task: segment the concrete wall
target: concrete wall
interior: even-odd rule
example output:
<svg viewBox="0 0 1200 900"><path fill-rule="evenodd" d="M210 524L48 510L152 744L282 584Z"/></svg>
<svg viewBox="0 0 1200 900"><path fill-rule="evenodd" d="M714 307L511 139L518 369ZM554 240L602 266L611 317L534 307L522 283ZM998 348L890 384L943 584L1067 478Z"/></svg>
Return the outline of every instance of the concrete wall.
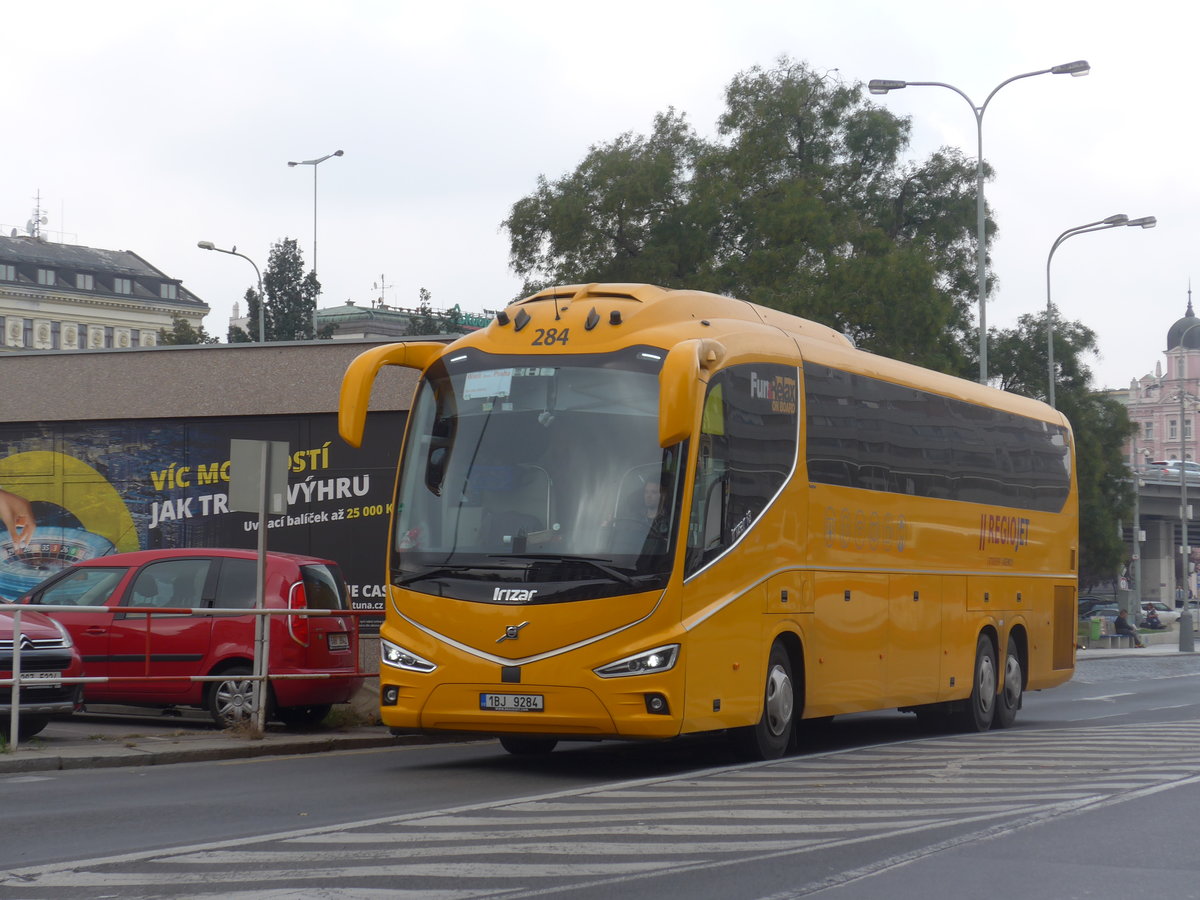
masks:
<svg viewBox="0 0 1200 900"><path fill-rule="evenodd" d="M336 411L342 375L350 361L361 352L386 341L320 341L258 344L226 344L97 351L0 353L0 422L38 422L285 414ZM388 367L380 372L372 399L372 410L408 410L417 375L413 370Z"/></svg>

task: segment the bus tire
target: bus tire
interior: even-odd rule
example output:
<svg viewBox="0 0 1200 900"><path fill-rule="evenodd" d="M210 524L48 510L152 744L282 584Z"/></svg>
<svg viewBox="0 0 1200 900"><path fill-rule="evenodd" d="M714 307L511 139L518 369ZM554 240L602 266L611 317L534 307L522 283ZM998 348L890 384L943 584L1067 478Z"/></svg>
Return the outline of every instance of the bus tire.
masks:
<svg viewBox="0 0 1200 900"><path fill-rule="evenodd" d="M499 738L501 746L510 754L517 756L539 756L546 755L553 751L557 743L556 739L550 738L527 737L521 736L505 736Z"/></svg>
<svg viewBox="0 0 1200 900"><path fill-rule="evenodd" d="M763 711L757 724L734 730L732 734L734 748L741 757L752 760L767 760L780 758L789 747L795 726L795 700L790 659L782 644L777 641L772 647L768 662L764 691Z"/></svg>
<svg viewBox="0 0 1200 900"><path fill-rule="evenodd" d="M994 727L1005 728L1012 726L1022 703L1024 679L1024 670L1017 640L1010 634L1005 655L1004 682L997 699Z"/></svg>
<svg viewBox="0 0 1200 900"><path fill-rule="evenodd" d="M996 653L991 640L986 634L981 633L978 638L973 671L971 695L956 713L954 723L959 730L969 732L985 732L991 727L995 714L996 705L997 671Z"/></svg>

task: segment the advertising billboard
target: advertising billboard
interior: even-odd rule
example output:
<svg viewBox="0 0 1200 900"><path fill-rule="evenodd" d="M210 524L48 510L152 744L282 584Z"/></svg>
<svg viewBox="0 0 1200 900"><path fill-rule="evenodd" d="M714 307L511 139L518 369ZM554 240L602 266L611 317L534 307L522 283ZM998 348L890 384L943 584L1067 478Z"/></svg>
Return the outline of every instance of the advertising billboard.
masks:
<svg viewBox="0 0 1200 900"><path fill-rule="evenodd" d="M258 514L230 510L230 440L276 441L288 444L286 511L268 516L267 549L324 556L341 564L355 609L383 611L386 534L391 507L396 459L405 419L404 412L370 413L363 448L352 448L338 438L335 414L0 425L0 597L14 599L65 566L80 559L140 549L199 547L257 547Z"/></svg>

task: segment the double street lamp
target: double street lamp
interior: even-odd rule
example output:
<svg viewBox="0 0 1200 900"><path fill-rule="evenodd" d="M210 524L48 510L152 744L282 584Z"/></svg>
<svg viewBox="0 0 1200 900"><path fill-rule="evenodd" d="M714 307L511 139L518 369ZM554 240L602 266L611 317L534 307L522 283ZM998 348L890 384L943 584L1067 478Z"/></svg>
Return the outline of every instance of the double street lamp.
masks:
<svg viewBox="0 0 1200 900"><path fill-rule="evenodd" d="M964 91L948 83L932 81L913 81L874 79L868 85L871 94L884 94L911 86L937 86L952 90L968 102L976 118L977 130L977 285L979 316L979 382L986 385L988 378L986 312L986 243L982 122L985 111L992 98L1000 89L1014 81L1043 74L1067 74L1077 77L1088 74L1090 66L1084 59L1013 76L1000 83L990 92L982 105L977 106Z"/></svg>
<svg viewBox="0 0 1200 900"><path fill-rule="evenodd" d="M263 290L261 273L256 263L248 256L236 251L236 246L228 250L216 247L212 241L202 240L196 245L201 249L219 252L240 257L250 263L255 270L258 283L259 309L258 321L259 343L265 343L265 297Z"/></svg>
<svg viewBox="0 0 1200 900"><path fill-rule="evenodd" d="M1046 267L1047 327L1048 374L1048 401L1051 408L1056 406L1054 347L1054 311L1051 300L1051 261L1056 250L1065 240L1077 235L1119 227L1139 227L1146 229L1155 227L1157 223L1156 216L1147 216L1131 220L1124 214L1117 214L1107 218L1068 229L1061 233L1054 242L1049 252Z"/></svg>

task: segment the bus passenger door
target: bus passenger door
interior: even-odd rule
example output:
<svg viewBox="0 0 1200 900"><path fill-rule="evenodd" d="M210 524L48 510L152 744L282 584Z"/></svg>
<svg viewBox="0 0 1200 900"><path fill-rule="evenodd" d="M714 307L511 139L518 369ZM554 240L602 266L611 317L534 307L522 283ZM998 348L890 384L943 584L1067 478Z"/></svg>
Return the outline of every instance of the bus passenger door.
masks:
<svg viewBox="0 0 1200 900"><path fill-rule="evenodd" d="M812 642L806 653L806 711L811 709L813 715L830 715L882 708L883 704L884 680L888 633L888 576L856 573L816 573Z"/></svg>
<svg viewBox="0 0 1200 900"><path fill-rule="evenodd" d="M886 671L889 705L904 706L934 702L938 697L941 650L941 609L942 601L941 578L930 576L893 575L890 579L888 643Z"/></svg>

